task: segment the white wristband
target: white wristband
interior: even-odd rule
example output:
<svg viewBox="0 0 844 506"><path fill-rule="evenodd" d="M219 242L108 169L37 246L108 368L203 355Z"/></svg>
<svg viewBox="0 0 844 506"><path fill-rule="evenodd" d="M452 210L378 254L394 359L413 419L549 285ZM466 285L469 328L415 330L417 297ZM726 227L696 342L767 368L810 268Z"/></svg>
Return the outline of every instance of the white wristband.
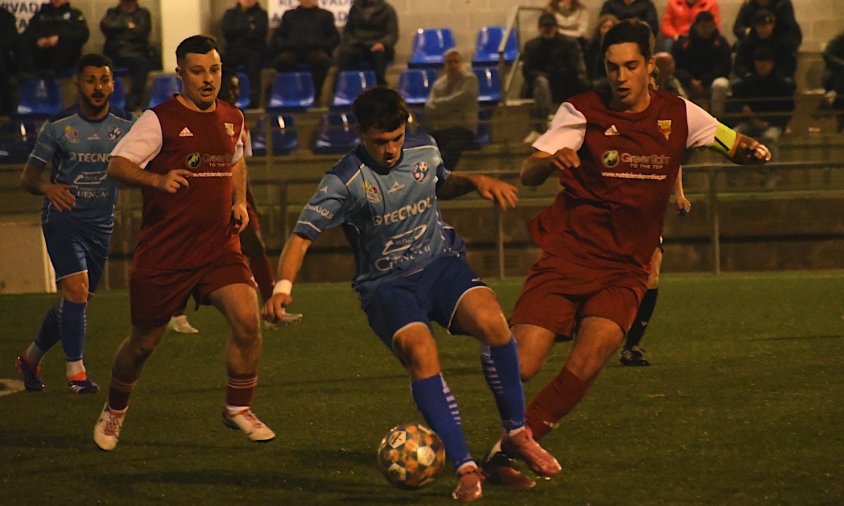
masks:
<svg viewBox="0 0 844 506"><path fill-rule="evenodd" d="M277 294L282 293L286 295L290 295L292 291L292 287L293 285L291 281L286 279L282 279L275 284L273 290L273 295Z"/></svg>

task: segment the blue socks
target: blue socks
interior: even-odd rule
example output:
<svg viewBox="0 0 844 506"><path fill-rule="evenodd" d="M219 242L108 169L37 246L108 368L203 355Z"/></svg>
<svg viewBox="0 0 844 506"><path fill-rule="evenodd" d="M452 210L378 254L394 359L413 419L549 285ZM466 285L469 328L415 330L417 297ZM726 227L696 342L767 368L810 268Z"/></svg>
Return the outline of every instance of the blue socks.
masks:
<svg viewBox="0 0 844 506"><path fill-rule="evenodd" d="M444 444L447 456L457 470L465 464L473 461L467 445L462 427L458 406L455 398L441 374L411 382L412 395L418 407L430 428L439 435Z"/></svg>
<svg viewBox="0 0 844 506"><path fill-rule="evenodd" d="M86 330L86 303L74 303L63 299L59 304L58 318L59 330L59 335L61 339L65 355L66 362L73 362L82 360Z"/></svg>
<svg viewBox="0 0 844 506"><path fill-rule="evenodd" d="M60 339L59 326L59 316L61 300L51 307L45 316L40 329L35 340L35 344L45 353L51 349Z"/></svg>
<svg viewBox="0 0 844 506"><path fill-rule="evenodd" d="M525 423L525 402L523 386L520 376L517 349L515 340L512 336L507 344L499 346L482 346L481 361L485 378L495 398L504 430L508 432L523 427Z"/></svg>

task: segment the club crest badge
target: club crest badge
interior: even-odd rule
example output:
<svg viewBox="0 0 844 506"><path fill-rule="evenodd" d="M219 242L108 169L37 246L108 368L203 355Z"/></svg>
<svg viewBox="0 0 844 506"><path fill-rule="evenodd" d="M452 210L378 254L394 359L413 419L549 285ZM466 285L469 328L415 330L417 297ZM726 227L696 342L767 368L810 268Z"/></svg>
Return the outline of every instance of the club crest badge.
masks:
<svg viewBox="0 0 844 506"><path fill-rule="evenodd" d="M664 136L668 141L671 134L672 128L671 130L672 120L658 120L657 122L660 133Z"/></svg>
<svg viewBox="0 0 844 506"><path fill-rule="evenodd" d="M227 123L227 121L224 125L225 130L228 136L233 137L235 133L234 131L234 127L233 123Z"/></svg>
<svg viewBox="0 0 844 506"><path fill-rule="evenodd" d="M428 163L420 161L416 163L412 166L411 172L413 177L416 182L422 182L425 178L428 172Z"/></svg>
<svg viewBox="0 0 844 506"><path fill-rule="evenodd" d="M122 132L121 132L120 128L116 126L109 130L108 135L109 140L115 140L120 136Z"/></svg>
<svg viewBox="0 0 844 506"><path fill-rule="evenodd" d="M73 143L77 143L79 135L78 131L70 125L66 125L64 129L65 136L69 142Z"/></svg>
<svg viewBox="0 0 844 506"><path fill-rule="evenodd" d="M369 184L368 182L364 181L364 188L366 195L367 200L372 203L378 203L382 201L382 197L380 192L377 186Z"/></svg>

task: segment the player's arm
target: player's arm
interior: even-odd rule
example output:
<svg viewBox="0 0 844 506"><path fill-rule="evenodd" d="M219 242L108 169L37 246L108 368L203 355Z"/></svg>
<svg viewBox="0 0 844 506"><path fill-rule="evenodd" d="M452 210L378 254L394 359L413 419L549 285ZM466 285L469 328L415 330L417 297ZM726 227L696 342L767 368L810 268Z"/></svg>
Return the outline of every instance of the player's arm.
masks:
<svg viewBox="0 0 844 506"><path fill-rule="evenodd" d="M292 288L304 261L305 256L313 241L295 233L288 238L280 257L278 269L278 281L275 285L272 296L266 302L262 310L263 318L271 322L276 322L284 319L285 309L292 301Z"/></svg>
<svg viewBox="0 0 844 506"><path fill-rule="evenodd" d="M684 191L682 179L682 165L678 170L678 174L675 181L674 190L676 204L678 213L681 217L687 214L691 211L692 204L686 197Z"/></svg>
<svg viewBox="0 0 844 506"><path fill-rule="evenodd" d="M75 205L75 198L70 190L72 185L54 183L50 181L44 181L42 178L42 169L28 161L25 165L20 177L21 186L31 194L36 195L43 196L49 200L55 209L59 211L72 210Z"/></svg>
<svg viewBox="0 0 844 506"><path fill-rule="evenodd" d="M130 160L121 156L113 156L110 161L108 168L108 176L125 185L143 187L150 187L170 193L174 193L182 187L188 188L189 184L186 178L192 174L191 171L184 169L174 169L165 174L160 174L149 172L145 170Z"/></svg>
<svg viewBox="0 0 844 506"><path fill-rule="evenodd" d="M537 186L542 184L546 181L548 177L555 173L575 168L580 166L580 160L576 151L570 148L562 148L552 155L546 152L539 150L536 151L523 162L520 174L521 183L527 186Z"/></svg>
<svg viewBox="0 0 844 506"><path fill-rule="evenodd" d="M232 174L232 185L233 195L232 218L239 234L247 227L249 219L246 204L247 200L246 197L247 169L244 158L242 158L234 163L231 170Z"/></svg>
<svg viewBox="0 0 844 506"><path fill-rule="evenodd" d="M764 164L771 160L771 154L768 148L756 140L735 131L719 122L718 122L715 133L713 142L710 147L719 152L735 163L740 164Z"/></svg>
<svg viewBox="0 0 844 506"><path fill-rule="evenodd" d="M445 200L456 198L475 190L483 197L496 203L503 209L515 207L518 197L518 189L514 186L499 179L481 174L457 173L450 173L446 180L437 188L437 198Z"/></svg>

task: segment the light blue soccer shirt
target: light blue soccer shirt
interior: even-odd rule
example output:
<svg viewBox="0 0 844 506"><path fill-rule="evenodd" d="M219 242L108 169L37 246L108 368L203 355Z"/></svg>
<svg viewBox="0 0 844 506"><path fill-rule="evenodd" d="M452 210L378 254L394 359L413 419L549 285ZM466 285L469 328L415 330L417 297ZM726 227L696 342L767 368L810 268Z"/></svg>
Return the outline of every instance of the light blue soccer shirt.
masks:
<svg viewBox="0 0 844 506"><path fill-rule="evenodd" d="M453 229L442 221L435 191L451 173L443 166L440 153L430 136L407 136L401 158L394 167L388 170L378 166L361 146L349 153L324 176L315 193L303 210L293 232L313 241L326 229L342 225L355 254L357 269L353 285L363 299L377 286L385 281L417 272L433 261L444 256L461 256L464 245Z"/></svg>
<svg viewBox="0 0 844 506"><path fill-rule="evenodd" d="M50 182L71 185L70 190L76 200L75 208L70 211L56 212L48 199L44 199L42 206L42 223L67 220L98 232L110 234L113 229L118 183L106 176L111 152L118 141L132 126L134 119L130 113L111 107L108 115L97 122L83 118L77 105L63 111L43 124L28 163L42 171L49 163L51 167Z"/></svg>

